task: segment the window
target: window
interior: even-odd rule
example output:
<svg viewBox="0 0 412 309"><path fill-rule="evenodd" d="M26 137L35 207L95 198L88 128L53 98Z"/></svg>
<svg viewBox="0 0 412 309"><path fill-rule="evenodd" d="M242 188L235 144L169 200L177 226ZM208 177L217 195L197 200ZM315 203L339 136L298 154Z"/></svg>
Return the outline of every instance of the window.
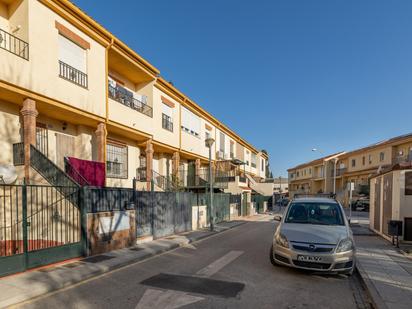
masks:
<svg viewBox="0 0 412 309"><path fill-rule="evenodd" d="M310 167L309 169L309 173L311 176L312 172L312 169Z"/></svg>
<svg viewBox="0 0 412 309"><path fill-rule="evenodd" d="M299 173L300 174L298 170L297 175L297 177L299 177Z"/></svg>
<svg viewBox="0 0 412 309"><path fill-rule="evenodd" d="M405 172L405 195L412 195L412 172Z"/></svg>
<svg viewBox="0 0 412 309"><path fill-rule="evenodd" d="M369 158L369 160L368 160L370 165L371 163L372 165L372 155L369 155L368 159Z"/></svg>
<svg viewBox="0 0 412 309"><path fill-rule="evenodd" d="M107 148L107 158L106 167L107 177L114 178L127 178L128 172L128 166L127 162L128 158L128 151L126 145L122 145L115 143L109 143L108 141Z"/></svg>
<svg viewBox="0 0 412 309"><path fill-rule="evenodd" d="M220 132L220 139L219 150L223 153L225 153L225 134L222 132Z"/></svg>
<svg viewBox="0 0 412 309"><path fill-rule="evenodd" d="M353 158L351 162L353 168L354 167L356 166L356 160L354 159Z"/></svg>
<svg viewBox="0 0 412 309"><path fill-rule="evenodd" d="M58 43L59 47L59 76L72 82L83 87L87 88L88 84L87 75L85 72L87 71L86 60L86 50L81 47L73 42L62 35L59 35L59 39Z"/></svg>
<svg viewBox="0 0 412 309"><path fill-rule="evenodd" d="M307 224L324 225L345 225L343 215L337 203L311 202L312 203L295 202L290 205L286 218L285 223Z"/></svg>
<svg viewBox="0 0 412 309"><path fill-rule="evenodd" d="M384 161L385 157L384 154L385 156L384 152L380 152L379 159L380 157L380 162Z"/></svg>
<svg viewBox="0 0 412 309"><path fill-rule="evenodd" d="M230 141L230 158L233 159L234 157L234 142L232 141Z"/></svg>
<svg viewBox="0 0 412 309"><path fill-rule="evenodd" d="M181 128L183 131L193 135L199 137L200 131L200 118L189 110L183 107L182 108L182 117Z"/></svg>
<svg viewBox="0 0 412 309"><path fill-rule="evenodd" d="M205 134L205 140L206 140L211 137L211 135L209 131L206 131Z"/></svg>
<svg viewBox="0 0 412 309"><path fill-rule="evenodd" d="M362 165L365 165L366 163L366 159L364 155L362 158Z"/></svg>
<svg viewBox="0 0 412 309"><path fill-rule="evenodd" d="M252 153L251 158L251 167L256 168L257 164L257 158L256 154Z"/></svg>
<svg viewBox="0 0 412 309"><path fill-rule="evenodd" d="M48 132L46 124L38 123L36 125L36 148L45 155L48 156Z"/></svg>
<svg viewBox="0 0 412 309"><path fill-rule="evenodd" d="M162 128L168 130L168 131L173 132L173 109L169 106L165 104L162 104Z"/></svg>
<svg viewBox="0 0 412 309"><path fill-rule="evenodd" d="M265 163L264 159L261 159L261 171L264 172L265 168Z"/></svg>

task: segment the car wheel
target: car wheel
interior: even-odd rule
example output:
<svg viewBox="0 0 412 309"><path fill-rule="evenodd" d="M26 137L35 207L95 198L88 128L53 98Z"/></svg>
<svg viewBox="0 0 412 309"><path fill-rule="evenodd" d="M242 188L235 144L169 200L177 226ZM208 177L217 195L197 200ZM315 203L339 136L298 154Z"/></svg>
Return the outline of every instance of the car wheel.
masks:
<svg viewBox="0 0 412 309"><path fill-rule="evenodd" d="M274 258L273 245L271 245L270 252L270 261L273 266L279 266L279 264L277 264Z"/></svg>

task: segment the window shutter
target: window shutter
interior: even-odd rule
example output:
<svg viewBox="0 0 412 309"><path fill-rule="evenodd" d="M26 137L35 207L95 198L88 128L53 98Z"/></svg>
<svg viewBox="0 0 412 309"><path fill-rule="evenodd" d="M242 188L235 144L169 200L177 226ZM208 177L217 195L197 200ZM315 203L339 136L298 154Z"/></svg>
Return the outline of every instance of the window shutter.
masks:
<svg viewBox="0 0 412 309"><path fill-rule="evenodd" d="M165 104L162 104L162 110L163 114L164 114L170 117L171 118L173 118L173 112L172 108Z"/></svg>
<svg viewBox="0 0 412 309"><path fill-rule="evenodd" d="M68 39L61 35L59 35L59 60L63 62L84 73L86 73L86 50L82 48Z"/></svg>

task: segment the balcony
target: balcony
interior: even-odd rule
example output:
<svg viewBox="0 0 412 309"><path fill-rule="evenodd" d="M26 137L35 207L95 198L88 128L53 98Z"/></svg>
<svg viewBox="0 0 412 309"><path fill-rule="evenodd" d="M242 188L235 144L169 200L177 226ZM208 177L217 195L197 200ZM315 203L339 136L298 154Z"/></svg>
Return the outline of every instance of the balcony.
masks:
<svg viewBox="0 0 412 309"><path fill-rule="evenodd" d="M141 101L134 98L132 93L124 88L120 86L112 87L114 86L109 85L109 97L114 100L120 103L141 113L149 117L153 117L153 111L152 107Z"/></svg>
<svg viewBox="0 0 412 309"><path fill-rule="evenodd" d="M340 168L336 169L336 177L342 176L347 172L347 168Z"/></svg>
<svg viewBox="0 0 412 309"><path fill-rule="evenodd" d="M84 88L88 88L88 75L83 72L59 60L59 75L60 77L80 86Z"/></svg>
<svg viewBox="0 0 412 309"><path fill-rule="evenodd" d="M5 50L13 54L26 60L29 60L29 44L26 42L7 32L1 29L0 30L0 48Z"/></svg>
<svg viewBox="0 0 412 309"><path fill-rule="evenodd" d="M171 132L173 132L173 123L171 117L167 115L162 113L162 128L167 130Z"/></svg>
<svg viewBox="0 0 412 309"><path fill-rule="evenodd" d="M412 155L406 155L404 156L399 156L393 159L393 164L410 163L412 162Z"/></svg>

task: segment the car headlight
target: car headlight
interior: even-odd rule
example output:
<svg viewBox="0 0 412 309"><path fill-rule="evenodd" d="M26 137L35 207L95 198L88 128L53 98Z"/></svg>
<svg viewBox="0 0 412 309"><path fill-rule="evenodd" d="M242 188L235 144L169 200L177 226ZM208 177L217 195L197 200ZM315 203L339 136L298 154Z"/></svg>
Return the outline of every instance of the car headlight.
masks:
<svg viewBox="0 0 412 309"><path fill-rule="evenodd" d="M349 238L347 238L340 241L338 246L336 250L337 253L344 252L352 251L354 247L353 245L353 241Z"/></svg>
<svg viewBox="0 0 412 309"><path fill-rule="evenodd" d="M288 240L287 239L283 234L279 233L275 236L275 240L276 244L285 248L289 248Z"/></svg>

